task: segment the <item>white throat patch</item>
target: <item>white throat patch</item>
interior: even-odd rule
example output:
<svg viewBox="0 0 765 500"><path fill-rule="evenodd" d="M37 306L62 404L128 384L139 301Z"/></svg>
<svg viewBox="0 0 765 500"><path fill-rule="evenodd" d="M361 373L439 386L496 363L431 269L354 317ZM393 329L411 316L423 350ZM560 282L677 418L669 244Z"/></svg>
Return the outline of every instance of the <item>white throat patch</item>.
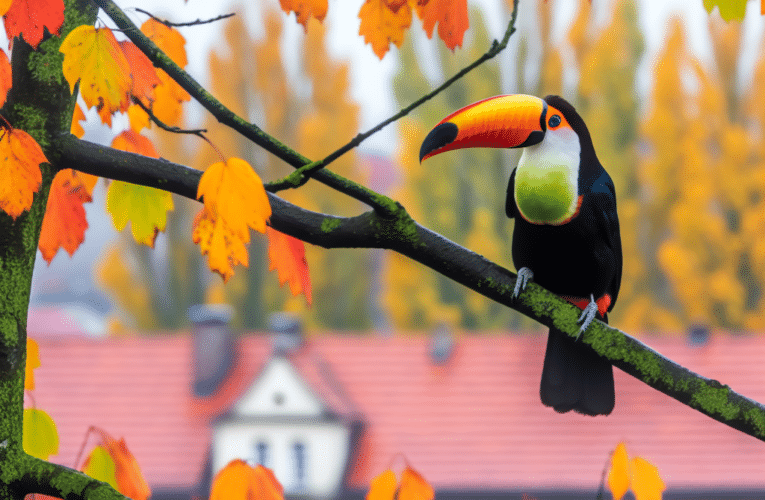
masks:
<svg viewBox="0 0 765 500"><path fill-rule="evenodd" d="M558 130L548 130L542 142L524 149L516 171L514 197L520 213L527 221L536 224L561 225L567 222L577 215L579 207L578 185L581 148L578 135L569 127L562 127Z"/></svg>

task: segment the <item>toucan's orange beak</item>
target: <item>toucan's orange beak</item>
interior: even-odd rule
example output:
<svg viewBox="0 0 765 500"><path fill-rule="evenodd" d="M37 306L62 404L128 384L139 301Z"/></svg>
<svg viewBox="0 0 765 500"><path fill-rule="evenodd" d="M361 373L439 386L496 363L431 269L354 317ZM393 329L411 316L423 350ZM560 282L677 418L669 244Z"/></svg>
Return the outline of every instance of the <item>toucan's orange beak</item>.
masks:
<svg viewBox="0 0 765 500"><path fill-rule="evenodd" d="M475 147L514 148L530 146L539 143L544 137L546 126L547 103L539 97L517 94L492 97L467 106L444 118L427 136L423 142L420 152L420 161L437 154L450 150Z"/></svg>

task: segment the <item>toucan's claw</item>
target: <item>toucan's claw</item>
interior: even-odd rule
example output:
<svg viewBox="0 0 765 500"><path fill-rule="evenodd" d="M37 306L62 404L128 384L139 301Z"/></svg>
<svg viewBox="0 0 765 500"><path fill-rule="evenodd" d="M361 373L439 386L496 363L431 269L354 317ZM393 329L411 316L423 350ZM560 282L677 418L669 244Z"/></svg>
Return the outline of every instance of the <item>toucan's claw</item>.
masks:
<svg viewBox="0 0 765 500"><path fill-rule="evenodd" d="M514 289L512 296L513 299L517 299L521 292L525 290L528 282L533 279L534 273L529 267L523 267L518 270L517 277Z"/></svg>
<svg viewBox="0 0 765 500"><path fill-rule="evenodd" d="M583 309L581 314L577 321L577 322L581 324L576 340L578 340L581 335L588 327L596 316L598 312L598 305L594 298L594 295L591 294L591 299L587 306Z"/></svg>

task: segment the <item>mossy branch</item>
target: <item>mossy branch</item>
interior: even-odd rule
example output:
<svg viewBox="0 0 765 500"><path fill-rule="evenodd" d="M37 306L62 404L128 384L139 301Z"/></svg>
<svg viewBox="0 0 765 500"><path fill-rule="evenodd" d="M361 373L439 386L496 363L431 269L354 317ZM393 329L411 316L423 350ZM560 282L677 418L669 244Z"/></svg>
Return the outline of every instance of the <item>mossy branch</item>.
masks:
<svg viewBox="0 0 765 500"><path fill-rule="evenodd" d="M115 23L136 46L151 60L155 67L162 69L193 97L221 123L236 131L254 143L295 168L299 168L313 162L268 134L255 124L248 122L225 106L200 84L166 55L147 37L138 28L112 0L93 0ZM323 170L312 177L341 193L345 194L366 204L382 214L388 214L394 205L390 199L362 185L328 170Z"/></svg>
<svg viewBox="0 0 765 500"><path fill-rule="evenodd" d="M270 225L280 231L310 243L327 248L375 248L390 249L421 263L441 274L497 302L513 309L549 327L555 327L573 337L577 337L579 309L532 282L516 301L511 298L517 275L500 266L422 226L412 219L400 204L395 203L390 215L385 216L373 211L353 217L338 217L309 211L291 204L269 192L269 198L273 210ZM686 405L718 421L765 442L765 406L738 393L717 381L703 377L677 364L625 333L595 320L580 339L625 372ZM69 136L57 141L64 166L97 175L158 188L194 199L201 172L173 163L115 150L76 139Z"/></svg>
<svg viewBox="0 0 765 500"><path fill-rule="evenodd" d="M23 498L28 494L37 493L70 500L130 500L118 492L108 484L97 480L80 472L62 465L51 463L25 454L20 464L16 464L16 470L20 472L15 477L5 479L16 498Z"/></svg>

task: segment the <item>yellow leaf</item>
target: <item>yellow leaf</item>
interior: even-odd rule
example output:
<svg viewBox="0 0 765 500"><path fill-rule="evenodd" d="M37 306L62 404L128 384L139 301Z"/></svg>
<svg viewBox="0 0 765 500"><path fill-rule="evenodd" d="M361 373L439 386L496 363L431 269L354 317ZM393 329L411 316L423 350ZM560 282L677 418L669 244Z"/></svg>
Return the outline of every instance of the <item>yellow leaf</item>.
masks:
<svg viewBox="0 0 765 500"><path fill-rule="evenodd" d="M59 441L55 424L52 418L43 410L32 408L24 409L23 418L23 445L24 451L28 454L46 461L50 455L54 455L58 453Z"/></svg>
<svg viewBox="0 0 765 500"><path fill-rule="evenodd" d="M218 273L226 283L234 274L233 267L240 264L248 267L248 254L245 243L249 242L249 234L246 241L240 235L236 233L213 211L204 206L194 219L192 238L194 243L199 245L201 255L208 255L208 265L211 270Z"/></svg>
<svg viewBox="0 0 765 500"><path fill-rule="evenodd" d="M132 184L120 181L112 181L107 192L107 209L111 215L116 229L122 231L130 220L131 224L131 231L134 238L137 242L153 247L154 243L159 232L165 230L167 219L167 211L175 209L171 193L149 187ZM131 129L123 132L112 141L113 148L157 158L158 154L150 140Z"/></svg>
<svg viewBox="0 0 765 500"><path fill-rule="evenodd" d="M198 187L197 199L204 197L204 208L195 219L193 237L195 243L199 244L201 253L208 256L209 267L227 280L233 275L232 266L238 264L249 265L245 245L250 242L249 229L254 229L262 233L266 231L266 223L271 214L270 203L260 178L248 163L238 158L231 158L225 162L218 162L210 166L201 177Z"/></svg>
<svg viewBox="0 0 765 500"><path fill-rule="evenodd" d="M614 500L620 500L628 490L630 485L630 478L628 466L628 456L625 443L621 441L611 455L611 463L607 480L610 491Z"/></svg>
<svg viewBox="0 0 765 500"><path fill-rule="evenodd" d="M35 386L34 373L34 369L39 367L41 365L39 355L39 348L37 342L33 339L27 337L27 348L26 350L27 354L25 374L25 390L34 390Z"/></svg>
<svg viewBox="0 0 765 500"><path fill-rule="evenodd" d="M129 94L132 84L129 64L120 46L109 28L96 28L87 24L73 29L61 44L60 51L64 54L63 73L70 86L70 91L74 92L75 85L80 81L79 90L88 108L96 106L103 123L111 126L111 115L118 111L126 111L129 103Z"/></svg>
<svg viewBox="0 0 765 500"><path fill-rule="evenodd" d="M366 500L395 500L395 495L397 488L397 479L392 470L387 469L372 480L370 484L369 492L367 493Z"/></svg>
<svg viewBox="0 0 765 500"><path fill-rule="evenodd" d="M665 490L665 485L659 474L658 468L654 465L644 459L639 457L635 457L630 461L631 483L631 487L636 500L661 500L663 491Z"/></svg>
<svg viewBox="0 0 765 500"><path fill-rule="evenodd" d="M305 247L304 242L268 227L267 226L269 267L269 271L277 270L280 286L289 281L290 290L293 296L304 293L308 306L312 304L312 290L309 269L305 255Z"/></svg>
<svg viewBox="0 0 765 500"><path fill-rule="evenodd" d="M93 478L107 483L112 486L115 490L118 490L116 475L116 466L114 461L106 449L102 445L97 445L93 449L83 465L82 472Z"/></svg>
<svg viewBox="0 0 765 500"><path fill-rule="evenodd" d="M39 165L48 161L37 142L28 134L20 129L3 130L0 139L0 179L4 180L0 184L0 207L9 215L15 219L31 207L34 193L38 191L41 185L42 177Z"/></svg>
<svg viewBox="0 0 765 500"><path fill-rule="evenodd" d="M398 500L432 500L435 495L434 490L420 474L409 466L407 466L402 474L401 482Z"/></svg>

